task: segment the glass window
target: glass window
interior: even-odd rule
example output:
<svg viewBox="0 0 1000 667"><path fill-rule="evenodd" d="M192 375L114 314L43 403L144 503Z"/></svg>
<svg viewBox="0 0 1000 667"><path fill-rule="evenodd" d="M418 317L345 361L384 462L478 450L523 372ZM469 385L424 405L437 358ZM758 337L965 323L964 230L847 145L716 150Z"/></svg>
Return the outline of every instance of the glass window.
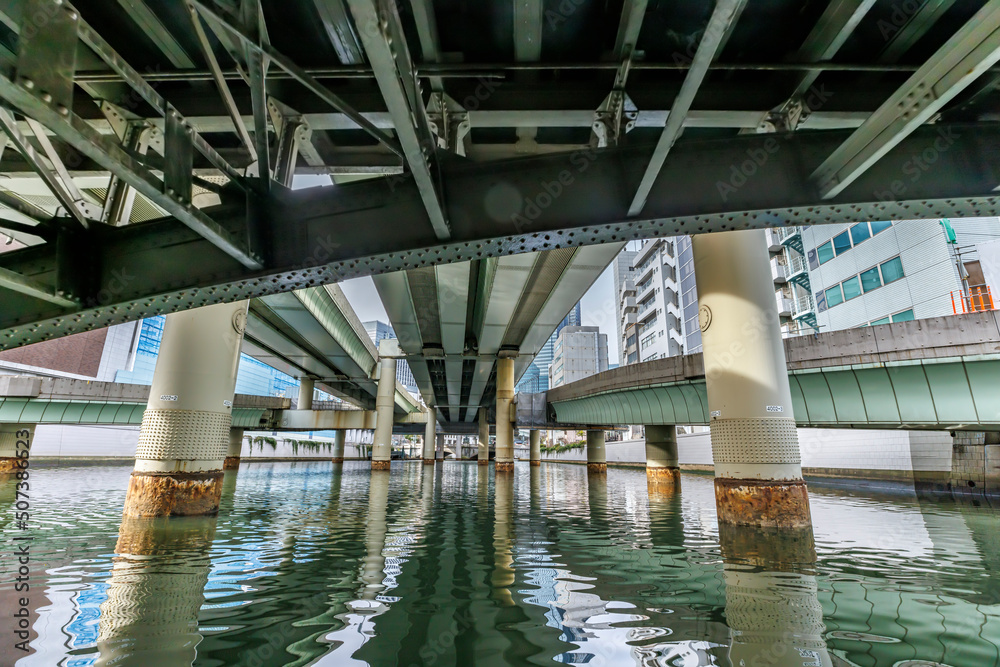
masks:
<svg viewBox="0 0 1000 667"><path fill-rule="evenodd" d="M862 286L865 293L882 286L881 278L879 274L878 267L873 267L873 268L860 274Z"/></svg>
<svg viewBox="0 0 1000 667"><path fill-rule="evenodd" d="M915 319L913 310L909 309L900 313L898 313L892 316L892 321L895 322L910 321Z"/></svg>
<svg viewBox="0 0 1000 667"><path fill-rule="evenodd" d="M867 221L854 225L850 230L850 234L854 245L856 245L871 237Z"/></svg>
<svg viewBox="0 0 1000 667"><path fill-rule="evenodd" d="M871 221L870 225L872 237L877 234L892 226L892 223L887 221L881 222Z"/></svg>
<svg viewBox="0 0 1000 667"><path fill-rule="evenodd" d="M839 284L827 289L825 292L826 299L828 307L832 307L838 305L844 301L843 295L841 290L841 286Z"/></svg>
<svg viewBox="0 0 1000 667"><path fill-rule="evenodd" d="M882 275L883 283L888 284L904 277L903 269L900 258L896 257L880 265Z"/></svg>
<svg viewBox="0 0 1000 667"><path fill-rule="evenodd" d="M835 257L831 241L819 246L817 250L819 263L822 264Z"/></svg>
<svg viewBox="0 0 1000 667"><path fill-rule="evenodd" d="M889 317L885 317L878 320L873 321L872 320L871 325L877 325L886 324L890 323L890 319Z"/></svg>
<svg viewBox="0 0 1000 667"><path fill-rule="evenodd" d="M834 249L838 256L852 247L849 235L846 231L833 238L833 243Z"/></svg>
<svg viewBox="0 0 1000 667"><path fill-rule="evenodd" d="M858 276L855 276L842 283L843 292L845 300L850 300L859 296L862 294L860 282Z"/></svg>

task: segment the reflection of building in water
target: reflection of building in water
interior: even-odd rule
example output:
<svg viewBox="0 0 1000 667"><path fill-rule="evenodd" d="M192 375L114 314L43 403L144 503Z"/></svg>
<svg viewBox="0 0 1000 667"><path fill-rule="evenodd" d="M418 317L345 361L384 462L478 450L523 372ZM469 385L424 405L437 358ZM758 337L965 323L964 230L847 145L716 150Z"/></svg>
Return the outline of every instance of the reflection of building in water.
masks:
<svg viewBox="0 0 1000 667"><path fill-rule="evenodd" d="M720 524L720 540L725 561L724 574L726 589L726 618L733 634L728 656L733 665L769 665L775 667L831 667L833 663L823 637L825 630L816 577L812 569L816 559L811 527L805 530L764 530Z"/></svg>
<svg viewBox="0 0 1000 667"><path fill-rule="evenodd" d="M100 607L101 612L97 644L101 655L95 664L108 666L193 665L197 654L197 647L202 638L198 631L198 612L204 600L204 590L210 570L210 548L215 535L216 517L124 518L119 533L117 553L107 588L107 597Z"/></svg>

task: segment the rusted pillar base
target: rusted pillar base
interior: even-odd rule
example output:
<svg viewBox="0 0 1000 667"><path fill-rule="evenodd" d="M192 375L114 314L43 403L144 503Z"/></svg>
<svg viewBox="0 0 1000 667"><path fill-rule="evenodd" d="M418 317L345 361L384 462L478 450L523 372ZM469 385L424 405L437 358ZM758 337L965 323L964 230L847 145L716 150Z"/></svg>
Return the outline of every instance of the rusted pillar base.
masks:
<svg viewBox="0 0 1000 667"><path fill-rule="evenodd" d="M540 466L541 462L540 460L531 460L530 463L531 466Z"/></svg>
<svg viewBox="0 0 1000 667"><path fill-rule="evenodd" d="M646 467L647 483L649 487L657 487L663 490L666 490L680 487L680 469L677 467Z"/></svg>
<svg viewBox="0 0 1000 667"><path fill-rule="evenodd" d="M371 464L371 470L389 470L391 461L379 461L373 460Z"/></svg>
<svg viewBox="0 0 1000 667"><path fill-rule="evenodd" d="M187 516L212 515L218 512L222 490L223 474L221 470L192 473L175 472L165 473L141 472L134 471L130 478L123 514L127 517Z"/></svg>
<svg viewBox="0 0 1000 667"><path fill-rule="evenodd" d="M332 463L342 463L344 462L344 458L342 457L334 457L331 459Z"/></svg>
<svg viewBox="0 0 1000 667"><path fill-rule="evenodd" d="M240 464L240 456L227 456L224 460L223 466L223 470L238 469Z"/></svg>
<svg viewBox="0 0 1000 667"><path fill-rule="evenodd" d="M779 528L799 528L811 525L811 517L806 483L801 480L749 480L725 478L716 478L715 483L718 522L737 525Z"/></svg>
<svg viewBox="0 0 1000 667"><path fill-rule="evenodd" d="M423 458L425 459L422 459L424 465L433 465L436 463L435 459L431 458Z"/></svg>
<svg viewBox="0 0 1000 667"><path fill-rule="evenodd" d="M514 462L501 462L497 461L495 465L495 472L513 472L514 468Z"/></svg>
<svg viewBox="0 0 1000 667"><path fill-rule="evenodd" d="M18 462L25 460L14 457L0 457L0 474L8 474L16 472L23 469L23 466ZM24 466L27 466L26 462Z"/></svg>
<svg viewBox="0 0 1000 667"><path fill-rule="evenodd" d="M595 474L607 474L607 463L588 463L587 465L588 473Z"/></svg>

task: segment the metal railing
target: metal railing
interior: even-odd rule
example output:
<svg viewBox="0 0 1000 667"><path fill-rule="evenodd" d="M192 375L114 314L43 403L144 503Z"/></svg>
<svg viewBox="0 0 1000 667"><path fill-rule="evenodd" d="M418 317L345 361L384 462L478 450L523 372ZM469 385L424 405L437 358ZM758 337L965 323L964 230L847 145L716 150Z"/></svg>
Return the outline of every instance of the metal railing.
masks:
<svg viewBox="0 0 1000 667"><path fill-rule="evenodd" d="M804 295L796 298L794 302L794 316L798 316L815 310L815 302L812 295Z"/></svg>
<svg viewBox="0 0 1000 667"><path fill-rule="evenodd" d="M994 310L995 306L992 296L990 287L986 285L968 286L968 294L963 290L953 291L950 293L954 314L963 313L983 312Z"/></svg>

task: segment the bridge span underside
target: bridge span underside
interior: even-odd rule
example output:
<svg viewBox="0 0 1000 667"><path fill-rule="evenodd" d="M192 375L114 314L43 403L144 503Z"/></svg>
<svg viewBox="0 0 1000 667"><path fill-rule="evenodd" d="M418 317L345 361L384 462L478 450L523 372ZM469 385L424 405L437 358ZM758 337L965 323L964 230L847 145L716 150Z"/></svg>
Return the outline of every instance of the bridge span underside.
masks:
<svg viewBox="0 0 1000 667"><path fill-rule="evenodd" d="M786 340L786 348L795 422L801 427L879 429L1000 430L1000 330L995 312L875 326ZM547 392L556 423L600 425L627 424L663 425L711 423L702 354L664 359L615 369Z"/></svg>

